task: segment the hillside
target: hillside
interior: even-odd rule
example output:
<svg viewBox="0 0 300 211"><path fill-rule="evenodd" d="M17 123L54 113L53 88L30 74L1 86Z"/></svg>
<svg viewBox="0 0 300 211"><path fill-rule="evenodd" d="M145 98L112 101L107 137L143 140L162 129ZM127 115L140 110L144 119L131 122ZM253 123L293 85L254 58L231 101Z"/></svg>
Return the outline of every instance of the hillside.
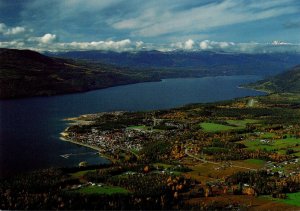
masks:
<svg viewBox="0 0 300 211"><path fill-rule="evenodd" d="M251 84L246 87L248 87L256 89L263 90L270 92L283 92L296 93L300 93L300 65L298 65L285 72L271 78Z"/></svg>
<svg viewBox="0 0 300 211"><path fill-rule="evenodd" d="M33 51L27 50L4 49L0 49L0 99L36 96L47 96L68 93L79 92L119 85L151 80L154 80L147 76L143 76L124 68L120 68L110 65L101 64L93 65L80 61L52 58Z"/></svg>
<svg viewBox="0 0 300 211"><path fill-rule="evenodd" d="M294 53L274 53L264 54L230 53L206 51L177 51L163 52L154 50L152 51L122 52L102 51L77 51L53 53L49 53L47 54L63 58L82 59L95 62L102 62L115 65L129 67L137 67L140 69L159 69L196 70L200 68L209 69L210 74L217 75L275 75L290 67L297 65L300 59L300 54Z"/></svg>
<svg viewBox="0 0 300 211"><path fill-rule="evenodd" d="M46 56L30 50L0 49L0 99L16 98L38 96L49 96L61 94L80 92L134 83L152 81L158 81L165 78L192 77L222 75L227 73L221 73L217 68L209 69L201 67L195 68L143 68L133 65L129 67L122 67L111 64L104 63L105 61L84 60L75 58L59 58L50 56Z"/></svg>
<svg viewBox="0 0 300 211"><path fill-rule="evenodd" d="M225 75L271 75L280 72L294 64L300 59L298 54L263 54L259 55L241 54L230 54L210 52L185 52L181 51L171 52L147 51L135 52L115 52L93 51L58 53L45 54L46 56L36 52L28 50L0 49L0 99L27 97L36 96L49 96L61 94L80 92L127 84L149 81L157 81L165 78L210 76ZM285 76L290 79L290 76Z"/></svg>

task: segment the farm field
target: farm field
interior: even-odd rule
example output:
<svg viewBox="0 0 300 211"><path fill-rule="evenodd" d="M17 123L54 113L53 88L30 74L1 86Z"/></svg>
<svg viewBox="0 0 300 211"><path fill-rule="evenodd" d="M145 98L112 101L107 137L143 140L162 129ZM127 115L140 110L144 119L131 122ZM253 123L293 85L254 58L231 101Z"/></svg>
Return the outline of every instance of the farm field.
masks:
<svg viewBox="0 0 300 211"><path fill-rule="evenodd" d="M206 122L200 123L200 126L204 131L209 132L218 132L232 130L236 130L245 129L247 125L248 124L252 124L260 122L258 121L260 120L250 119L245 119L241 120L226 120L225 122L226 124L215 123L211 122Z"/></svg>
<svg viewBox="0 0 300 211"><path fill-rule="evenodd" d="M259 150L276 151L280 154L284 154L287 153L287 150L291 149L295 152L290 154L294 154L295 156L299 156L299 154L300 146L299 148L300 143L300 139L296 138L292 138L290 137L285 139L270 140L266 139L248 140L242 141L241 143L245 144L249 150Z"/></svg>
<svg viewBox="0 0 300 211"><path fill-rule="evenodd" d="M103 194L107 195L120 194L128 194L129 192L129 191L123 188L119 187L105 185L101 185L101 186L96 185L94 186L89 186L81 188L75 191L83 194Z"/></svg>
<svg viewBox="0 0 300 211"><path fill-rule="evenodd" d="M205 132L216 132L232 130L237 129L241 129L238 127L227 125L219 124L215 123L205 122L203 123L201 123L200 126Z"/></svg>
<svg viewBox="0 0 300 211"><path fill-rule="evenodd" d="M300 207L300 192L295 192L297 193L290 193L286 194L287 196L287 198L285 199L280 199L272 198L269 196L264 196L261 198L265 198L269 200L278 202L286 204L293 205L299 207Z"/></svg>

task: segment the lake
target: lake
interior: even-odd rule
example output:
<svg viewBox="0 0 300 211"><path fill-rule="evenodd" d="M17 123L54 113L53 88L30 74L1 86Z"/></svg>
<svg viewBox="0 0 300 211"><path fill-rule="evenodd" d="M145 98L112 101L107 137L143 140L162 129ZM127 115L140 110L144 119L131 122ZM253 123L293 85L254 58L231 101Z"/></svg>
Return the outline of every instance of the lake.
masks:
<svg viewBox="0 0 300 211"><path fill-rule="evenodd" d="M82 93L48 97L41 97L12 100L4 100L0 101L0 127L1 177L13 174L41 168L65 166L77 166L79 162L84 160L91 164L98 164L108 162L108 161L96 155L93 150L66 142L59 140L59 133L63 131L67 125L62 119L81 115L81 114L124 110L129 111L137 111L161 109L165 109L180 106L191 103L198 103L213 102L247 96L263 95L264 93L252 90L238 88L239 85L255 81L262 78L259 76L219 76L217 77L191 78L168 79L157 82L152 82L135 84L115 87ZM65 154L73 154L67 159L60 156Z"/></svg>

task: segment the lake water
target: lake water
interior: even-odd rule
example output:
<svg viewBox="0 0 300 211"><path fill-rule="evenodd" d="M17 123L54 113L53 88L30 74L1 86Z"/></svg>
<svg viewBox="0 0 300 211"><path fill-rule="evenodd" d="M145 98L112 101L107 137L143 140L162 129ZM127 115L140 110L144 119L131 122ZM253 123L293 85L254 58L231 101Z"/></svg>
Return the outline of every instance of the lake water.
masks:
<svg viewBox="0 0 300 211"><path fill-rule="evenodd" d="M131 111L144 110L165 109L184 105L190 103L212 102L247 96L261 95L264 93L256 91L238 88L238 85L255 81L262 78L258 76L220 76L218 77L168 79L159 82L142 83L116 87L76 94L65 95L50 97L42 97L12 100L6 100L0 101L0 139L1 177L15 173L41 168L53 166L73 166L84 160L92 164L103 163L108 161L90 153L95 151L66 142L59 140L59 134L67 125L62 119L88 113L103 112L121 110ZM67 160L59 155L64 154L80 154L82 155L70 156Z"/></svg>

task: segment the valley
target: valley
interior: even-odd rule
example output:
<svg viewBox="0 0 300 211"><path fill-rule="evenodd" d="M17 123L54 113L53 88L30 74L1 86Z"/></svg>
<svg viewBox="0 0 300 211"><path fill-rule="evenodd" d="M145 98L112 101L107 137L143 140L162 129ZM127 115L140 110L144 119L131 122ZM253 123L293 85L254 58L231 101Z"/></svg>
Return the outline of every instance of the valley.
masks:
<svg viewBox="0 0 300 211"><path fill-rule="evenodd" d="M60 53L46 53L46 55L30 50L21 50L0 48L0 99L10 99L40 96L49 96L83 92L128 84L132 84L153 81L160 81L167 78L182 78L214 76L253 75L266 76L273 75L293 66L297 64L300 58L300 54L270 54L266 55L260 54L255 55L249 54L225 54L213 52L161 52L157 51L133 52L122 53L95 51Z"/></svg>
<svg viewBox="0 0 300 211"><path fill-rule="evenodd" d="M0 0L0 210L147 210L256 211L300 211L300 4L298 0L188 0L184 1L170 0L157 1L119 0L55 0L49 1L33 0L19 1Z"/></svg>
<svg viewBox="0 0 300 211"><path fill-rule="evenodd" d="M62 133L63 140L93 148L113 162L100 166L92 166L82 162L81 167L56 169L36 173L38 178L51 173L56 178L57 184L63 189L55 189L47 194L47 198L51 198L54 193L62 197L63 204L57 205L70 209L74 206L84 206L79 202L74 203L73 198L84 196L90 203L95 203L94 197L105 199L105 204L99 203L94 204L97 208L109 207L116 209L123 207L130 209L149 206L158 208L213 209L220 207L265 209L274 206L287 210L297 209L297 193L300 189L300 166L299 162L300 152L300 137L299 112L300 98L298 94L283 93L257 97L247 97L215 103L193 104L173 109L144 112L108 112L96 114L90 114L71 119L72 124ZM28 179L35 175L32 173L24 178L30 186L34 184ZM126 197L126 202L119 201L117 196ZM72 196L72 204L65 202Z"/></svg>
<svg viewBox="0 0 300 211"><path fill-rule="evenodd" d="M71 209L81 207L93 209L135 209L139 208L172 209L221 209L225 207L229 209L268 209L275 206L279 209L290 210L298 209L299 205L300 177L300 130L299 119L300 97L298 93L275 93L264 96L246 97L210 103L192 104L171 109L132 112L124 111L103 112L64 119L70 124L61 134L62 141L96 150L99 155L111 162L98 165L90 164L84 160L79 163L79 167L65 167L45 169L4 179L1 187L2 203L5 207L9 207L8 198L13 208L22 208L26 200L30 209L46 207ZM297 76L298 69L296 67L290 74ZM35 200L45 200L49 203L38 204ZM7 193L9 187L20 192ZM26 199L27 194L35 197L30 200ZM62 159L69 159L70 154L66 154ZM84 198L85 202L75 199ZM17 185L21 181L25 186ZM19 205L15 200L22 201Z"/></svg>

